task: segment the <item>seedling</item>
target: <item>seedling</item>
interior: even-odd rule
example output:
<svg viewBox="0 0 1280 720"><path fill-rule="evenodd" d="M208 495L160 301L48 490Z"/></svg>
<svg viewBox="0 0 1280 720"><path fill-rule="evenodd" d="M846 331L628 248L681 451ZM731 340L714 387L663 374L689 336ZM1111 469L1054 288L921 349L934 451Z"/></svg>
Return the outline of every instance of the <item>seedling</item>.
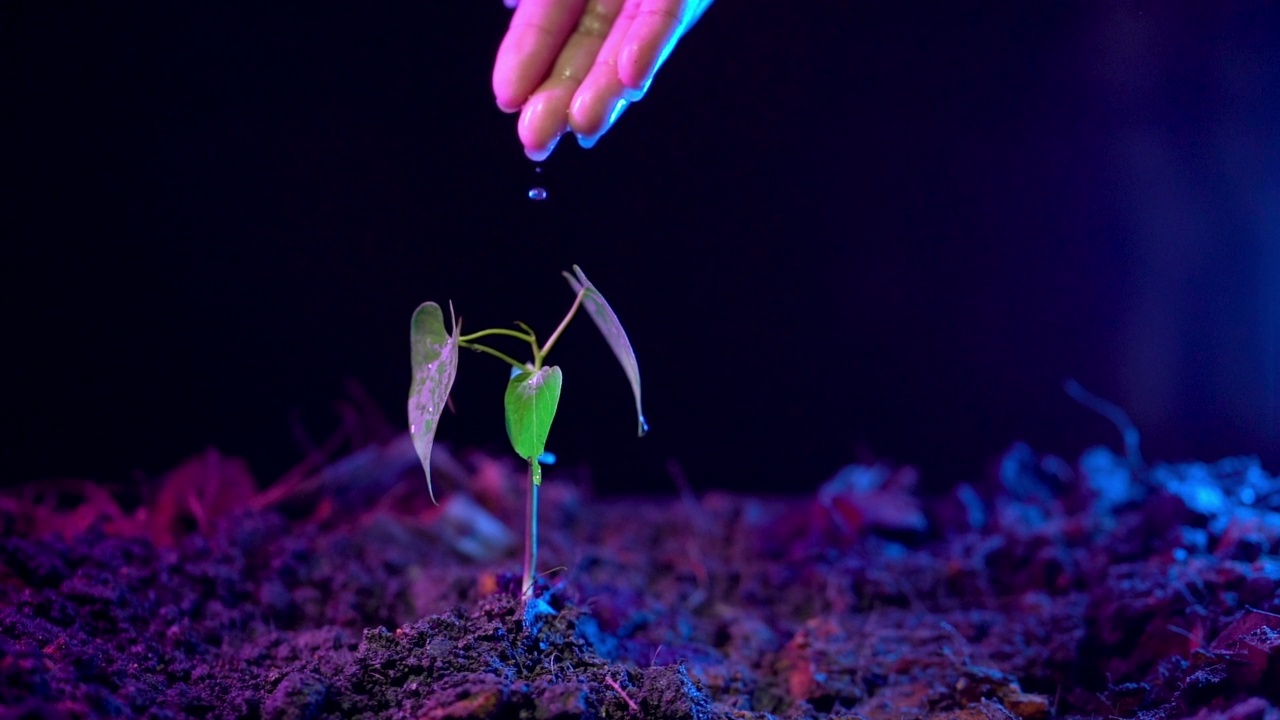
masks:
<svg viewBox="0 0 1280 720"><path fill-rule="evenodd" d="M516 453L528 463L526 532L522 582L522 598L530 595L536 571L538 498L542 463L548 460L545 446L561 393L563 371L557 366L545 365L546 357L580 308L584 308L606 339L629 380L634 398L640 437L648 430L642 411L639 373L634 351L614 311L576 265L573 274L563 273L576 297L565 318L541 346L532 328L521 322L515 323L519 329L491 328L462 336L451 305L452 332L445 325L441 305L426 301L415 310L411 322L411 357L413 376L408 405L410 432L425 473L432 502L436 502L431 484L430 458L437 426L455 379L460 347L487 354L508 363L512 368L504 399L507 434ZM475 341L500 335L522 340L531 347L533 359L523 364L501 351Z"/></svg>

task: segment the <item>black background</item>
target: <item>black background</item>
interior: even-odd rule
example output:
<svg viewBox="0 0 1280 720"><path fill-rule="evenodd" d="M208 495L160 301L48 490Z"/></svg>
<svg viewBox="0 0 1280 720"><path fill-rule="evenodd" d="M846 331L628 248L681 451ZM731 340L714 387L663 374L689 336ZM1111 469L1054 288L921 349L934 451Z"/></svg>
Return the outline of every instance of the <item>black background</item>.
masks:
<svg viewBox="0 0 1280 720"><path fill-rule="evenodd" d="M323 436L346 377L357 378L398 423L408 386L408 316L421 300L453 301L471 330L523 320L548 333L573 297L558 272L578 262L619 312L640 357L651 436L636 441L627 383L586 318L579 319L551 358L565 369L565 391L550 446L569 464L589 463L601 491L670 491L665 461L678 459L696 486L763 491L804 491L867 453L921 465L934 485L970 478L1014 439L1074 458L1086 445L1117 440L1114 429L1065 398L1060 382L1071 376L1130 410L1155 460L1260 454L1273 472L1280 461L1280 41L1276 3L888 3L719 0L672 56L648 95L590 152L566 139L537 175L489 90L492 60L509 16L499 0L355 5L324 3L3 4L4 222L6 479L84 476L117 481L160 471L210 444L245 458L268 481L300 458L288 428L291 412ZM507 369L492 358L466 354L441 439L455 445L505 449L500 400ZM549 189L544 203L526 199L532 185Z"/></svg>

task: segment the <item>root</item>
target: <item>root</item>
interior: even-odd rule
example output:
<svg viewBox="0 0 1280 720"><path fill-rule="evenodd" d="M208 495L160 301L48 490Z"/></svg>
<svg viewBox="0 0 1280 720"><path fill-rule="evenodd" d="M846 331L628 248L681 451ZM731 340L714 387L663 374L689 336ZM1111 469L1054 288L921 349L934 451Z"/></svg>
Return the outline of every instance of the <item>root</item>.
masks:
<svg viewBox="0 0 1280 720"><path fill-rule="evenodd" d="M622 698L634 713L639 713L640 711L638 706L627 694L616 681L612 678L606 675L604 681L614 689Z"/></svg>

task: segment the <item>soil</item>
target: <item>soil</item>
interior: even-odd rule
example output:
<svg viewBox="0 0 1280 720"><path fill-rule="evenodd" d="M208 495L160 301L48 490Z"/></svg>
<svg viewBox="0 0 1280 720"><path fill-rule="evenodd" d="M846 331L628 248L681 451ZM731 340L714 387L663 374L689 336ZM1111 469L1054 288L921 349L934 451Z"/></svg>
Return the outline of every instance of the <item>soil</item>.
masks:
<svg viewBox="0 0 1280 720"><path fill-rule="evenodd" d="M543 485L541 582L528 602L518 598L523 469L479 454L439 457L434 477L441 506L432 506L406 437L369 442L333 462L330 444L281 481L261 491L243 463L210 450L171 472L140 497L87 482L46 483L9 492L0 507L0 718L664 718L1005 718L1095 717L1279 719L1280 710L1280 483L1249 458L1151 467L1099 448L1071 464L1015 444L992 476L935 497L920 494L912 468L850 466L811 496L767 498L716 492L695 496L682 481L671 498L598 499L573 472L550 473Z"/></svg>

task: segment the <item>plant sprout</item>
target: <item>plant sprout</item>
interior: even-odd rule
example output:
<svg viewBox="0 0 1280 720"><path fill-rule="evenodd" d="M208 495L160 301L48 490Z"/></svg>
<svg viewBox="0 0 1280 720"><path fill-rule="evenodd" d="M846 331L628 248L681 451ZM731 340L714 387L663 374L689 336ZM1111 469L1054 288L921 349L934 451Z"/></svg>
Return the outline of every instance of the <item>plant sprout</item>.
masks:
<svg viewBox="0 0 1280 720"><path fill-rule="evenodd" d="M642 411L639 371L633 348L614 311L577 265L573 266L574 274L563 273L576 296L571 308L544 344L540 345L532 328L521 322L514 323L518 329L492 328L465 335L460 334L460 320L452 319L452 332L446 327L441 305L426 301L415 310L411 322L411 358L413 377L408 404L411 437L425 472L432 501L436 501L431 483L430 458L436 430L455 378L460 347L494 356L513 367L504 398L507 434L516 453L528 463L526 532L521 593L528 599L534 582L537 554L538 494L542 478L541 465L549 459L545 446L561 394L562 372L558 366L545 365L546 357L580 308L584 308L605 338L623 368L633 393L640 437L648 430ZM521 363L509 355L476 340L505 336L527 342L532 352L532 361Z"/></svg>

